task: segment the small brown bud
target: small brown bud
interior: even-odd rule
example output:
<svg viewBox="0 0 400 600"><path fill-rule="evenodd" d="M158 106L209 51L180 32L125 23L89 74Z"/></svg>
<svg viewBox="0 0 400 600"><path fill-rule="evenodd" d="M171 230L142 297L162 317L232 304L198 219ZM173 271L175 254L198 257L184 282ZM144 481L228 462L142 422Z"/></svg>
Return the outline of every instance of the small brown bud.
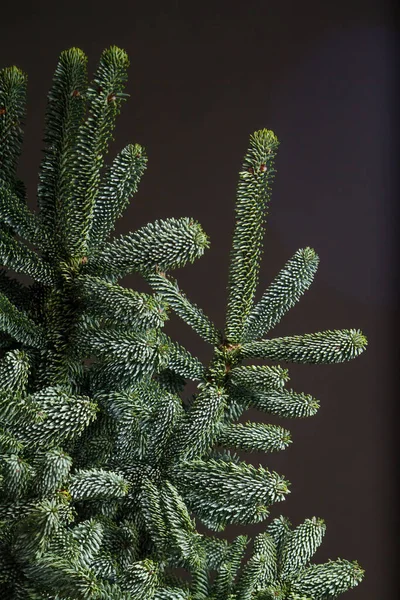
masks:
<svg viewBox="0 0 400 600"><path fill-rule="evenodd" d="M6 113L7 112L6 109L7 108L1 107L0 108L0 115L2 115Z"/></svg>
<svg viewBox="0 0 400 600"><path fill-rule="evenodd" d="M81 262L82 264L86 264L88 261L87 257L85 256L81 258Z"/></svg>
<svg viewBox="0 0 400 600"><path fill-rule="evenodd" d="M254 170L253 167L249 167L248 169L248 173L249 172L252 174L254 174Z"/></svg>
<svg viewBox="0 0 400 600"><path fill-rule="evenodd" d="M74 89L72 93L72 96L75 97L80 96L80 92L78 90Z"/></svg>
<svg viewBox="0 0 400 600"><path fill-rule="evenodd" d="M267 171L267 167L266 164L261 164L260 169L260 171L265 172Z"/></svg>
<svg viewBox="0 0 400 600"><path fill-rule="evenodd" d="M110 93L107 97L107 101L108 103L112 102L116 100L116 96L115 93Z"/></svg>

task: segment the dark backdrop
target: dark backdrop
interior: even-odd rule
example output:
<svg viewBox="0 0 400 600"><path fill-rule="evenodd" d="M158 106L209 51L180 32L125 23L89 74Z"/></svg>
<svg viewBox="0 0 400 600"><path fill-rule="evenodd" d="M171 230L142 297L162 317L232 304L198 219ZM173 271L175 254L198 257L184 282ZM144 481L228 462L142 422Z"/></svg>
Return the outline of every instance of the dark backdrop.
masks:
<svg viewBox="0 0 400 600"><path fill-rule="evenodd" d="M316 417L302 421L279 422L291 430L294 443L284 453L249 457L285 475L292 482L289 499L273 507L270 515L286 514L295 525L314 515L325 518L327 525L326 539L314 558L318 563L337 556L358 561L367 570L363 584L348 593L348 600L394 598L395 573L395 430L398 350L395 341L398 311L397 272L395 259L397 224L397 127L395 74L398 33L390 6L381 1L311 2L277 1L213 2L177 1L153 2L102 2L14 2L0 8L0 67L16 64L29 74L29 95L24 147L19 172L27 184L32 208L36 208L37 172L40 160L46 96L60 51L76 45L87 53L92 73L103 49L113 43L126 49L132 62L126 91L132 95L119 118L109 160L129 141L145 146L150 162L138 193L118 223L117 233L131 231L157 218L191 216L199 220L211 239L211 247L202 259L176 273L182 288L222 327L225 310L227 274L237 175L251 132L264 127L274 130L280 140L276 178L269 212L259 295L297 249L309 245L320 255L320 266L313 285L270 335L279 336L339 328L359 328L368 336L368 351L352 362L329 366L288 365L293 389L310 393L322 401ZM186 326L173 317L166 330L205 361L211 352ZM259 526L229 528L226 535L262 530ZM127 277L122 284L148 290L138 278Z"/></svg>

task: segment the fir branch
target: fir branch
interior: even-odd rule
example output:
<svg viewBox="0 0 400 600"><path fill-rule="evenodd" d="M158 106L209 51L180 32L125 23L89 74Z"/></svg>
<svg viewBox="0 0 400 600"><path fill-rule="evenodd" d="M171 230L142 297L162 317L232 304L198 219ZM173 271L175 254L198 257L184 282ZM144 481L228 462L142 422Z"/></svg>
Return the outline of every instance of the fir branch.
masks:
<svg viewBox="0 0 400 600"><path fill-rule="evenodd" d="M21 242L15 239L9 234L0 230L0 260L3 265L16 272L21 272L32 277L34 280L47 285L55 284L58 280L57 272L48 262L41 258L33 251L28 248Z"/></svg>
<svg viewBox="0 0 400 600"><path fill-rule="evenodd" d="M314 517L311 519L307 519L294 530L286 539L282 551L281 557L280 576L283 580L298 573L305 567L306 567L318 548L321 544L326 531L326 527L323 520Z"/></svg>
<svg viewBox="0 0 400 600"><path fill-rule="evenodd" d="M151 428L148 435L147 458L148 462L152 464L164 462L168 454L167 450L168 444L171 446L170 442L179 422L183 417L184 413L180 397L175 394L166 392L158 403L156 414L152 417Z"/></svg>
<svg viewBox="0 0 400 600"><path fill-rule="evenodd" d="M201 564L201 543L199 546L198 541L202 536L196 532L195 521L191 519L186 506L180 494L173 484L166 479L162 487L161 496L163 509L166 523L169 528L169 535L173 545L178 549L179 553L191 568L198 568Z"/></svg>
<svg viewBox="0 0 400 600"><path fill-rule="evenodd" d="M243 337L243 342L250 342L263 336L280 322L285 313L297 303L305 292L310 286L313 280L319 264L319 257L312 248L307 247L297 251L278 274L262 296L260 300L252 309L245 323Z"/></svg>
<svg viewBox="0 0 400 600"><path fill-rule="evenodd" d="M53 593L59 594L58 600L63 600L71 597L77 600L86 600L99 594L100 589L94 573L89 569L81 567L62 557L56 556L52 554L43 554L33 563L25 565L22 572L32 581Z"/></svg>
<svg viewBox="0 0 400 600"><path fill-rule="evenodd" d="M50 256L55 257L63 254L66 231L68 226L65 221L67 208L73 191L74 181L74 174L70 166L73 160L79 129L84 118L86 109L85 105L87 82L87 58L83 51L74 47L61 52L53 78L52 85L47 97L44 138L44 154L39 169L38 200L39 217L51 237L47 250Z"/></svg>
<svg viewBox="0 0 400 600"><path fill-rule="evenodd" d="M46 333L42 326L37 324L24 312L17 309L4 294L0 293L0 329L10 334L15 339L23 344L37 348L42 349L46 347Z"/></svg>
<svg viewBox="0 0 400 600"><path fill-rule="evenodd" d="M72 475L69 484L69 491L74 501L79 501L87 499L91 500L104 499L115 499L124 497L129 492L129 483L120 475L116 473L102 469L90 469L88 470L79 470Z"/></svg>
<svg viewBox="0 0 400 600"><path fill-rule="evenodd" d="M3 480L1 484L0 497L9 501L19 501L24 495L30 482L33 478L35 474L34 468L25 460L21 457L15 454L0 456L0 471Z"/></svg>
<svg viewBox="0 0 400 600"><path fill-rule="evenodd" d="M217 530L223 530L227 524L239 523L244 524L262 522L268 514L268 506L276 502L283 500L289 491L287 486L288 482L275 472L271 472L260 466L257 470L253 465L249 465L243 462L238 465L212 459L205 461L199 459L182 463L176 468L171 471L171 476L191 509L200 520L205 521L208 527Z"/></svg>
<svg viewBox="0 0 400 600"><path fill-rule="evenodd" d="M165 348L165 355L167 364L162 366L167 366L170 370L187 379L195 380L199 380L203 378L205 373L205 368L202 363L185 348L173 340L163 333L160 333L160 340L163 348Z"/></svg>
<svg viewBox="0 0 400 600"><path fill-rule="evenodd" d="M248 543L250 539L245 535L239 535L232 542L227 549L225 559L218 571L212 587L212 594L217 600L226 598L230 600L236 597L230 592L233 592L234 582Z"/></svg>
<svg viewBox="0 0 400 600"><path fill-rule="evenodd" d="M64 485L66 481L73 463L72 458L60 448L54 447L47 451L38 467L38 473L35 482L35 487L42 496L46 496L53 493L63 485Z"/></svg>
<svg viewBox="0 0 400 600"><path fill-rule="evenodd" d="M285 546L286 542L290 537L292 533L291 529L291 523L288 518L281 515L270 522L265 532L272 538L276 549L277 563L278 571L281 567L283 554L283 550Z"/></svg>
<svg viewBox="0 0 400 600"><path fill-rule="evenodd" d="M209 245L208 238L198 223L190 218L171 218L150 223L135 232L122 235L105 244L101 252L89 259L85 269L88 274L102 277L105 275L120 279L130 273L137 271L142 272L146 275L157 270L165 271L184 266L187 262L191 262L203 255L204 251Z"/></svg>
<svg viewBox="0 0 400 600"><path fill-rule="evenodd" d="M44 250L46 246L45 241L48 236L47 232L36 214L29 209L26 204L23 204L18 197L12 190L11 185L0 182L0 222L8 224L14 232L40 250Z"/></svg>
<svg viewBox="0 0 400 600"><path fill-rule="evenodd" d="M155 357L160 339L155 330L151 330L145 333L139 332L131 332L121 329L98 329L94 326L82 323L82 326L76 328L74 335L74 341L77 351L83 355L93 355L119 361L139 363L145 365L150 362L154 365Z"/></svg>
<svg viewBox="0 0 400 600"><path fill-rule="evenodd" d="M264 556L265 559L263 567L259 573L253 589L258 590L264 588L266 584L274 580L277 576L278 571L277 554L277 547L271 535L265 531L257 535L254 539L252 554L254 556Z"/></svg>
<svg viewBox="0 0 400 600"><path fill-rule="evenodd" d="M93 79L87 90L88 105L89 115L79 128L74 149L71 173L74 179L74 184L70 194L65 198L64 211L66 243L69 255L73 258L78 259L88 254L89 238L95 203L100 187L100 173L104 163L104 156L107 151L109 142L112 138L112 132L123 101L127 99L123 91L127 77L127 69L129 65L129 60L125 51L114 45L102 52L99 64Z"/></svg>
<svg viewBox="0 0 400 600"><path fill-rule="evenodd" d="M310 595L317 600L334 600L339 595L358 585L362 580L365 572L356 561L351 562L343 559L338 559L334 561L330 560L326 563L317 565L312 565L302 571L296 579L292 583L292 590L297 593Z"/></svg>
<svg viewBox="0 0 400 600"><path fill-rule="evenodd" d="M111 165L107 166L93 205L93 214L90 226L89 243L89 251L101 247L114 227L115 221L120 217L127 206L132 195L137 193L139 182L147 166L147 158L144 148L137 144L129 144L118 153Z"/></svg>
<svg viewBox="0 0 400 600"><path fill-rule="evenodd" d="M21 126L26 116L26 105L27 75L14 65L0 70L0 183L5 182L9 184L14 191L19 187L19 182L16 177L16 172L18 160L20 156L23 139L23 132Z"/></svg>
<svg viewBox="0 0 400 600"><path fill-rule="evenodd" d="M302 418L314 416L320 407L319 401L309 394L299 393L290 388L290 389L263 391L254 391L244 399L248 401L248 405L267 413L280 416L284 418Z"/></svg>
<svg viewBox="0 0 400 600"><path fill-rule="evenodd" d="M259 391L269 391L282 389L285 384L289 379L288 370L284 369L279 366L250 365L248 366L240 366L236 367L230 371L230 384L237 386L242 387L248 390Z"/></svg>
<svg viewBox="0 0 400 600"><path fill-rule="evenodd" d="M368 341L359 329L330 330L319 332L251 342L243 345L241 349L242 358L263 358L303 364L329 364L338 363L350 360L360 355L366 348Z"/></svg>
<svg viewBox="0 0 400 600"><path fill-rule="evenodd" d="M291 442L290 432L282 427L275 425L260 423L248 422L245 424L232 424L223 428L218 435L218 444L252 452L257 451L271 452L286 449Z"/></svg>
<svg viewBox="0 0 400 600"><path fill-rule="evenodd" d="M4 453L5 454L13 454L17 455L21 453L23 449L23 445L20 440L19 440L1 427L0 428L0 454ZM1 475L0 477L0 488L1 486Z"/></svg>
<svg viewBox="0 0 400 600"><path fill-rule="evenodd" d="M176 280L168 278L168 276L155 273L146 278L151 287L162 296L180 318L186 323L207 342L217 346L221 341L221 335L215 326L199 307L188 300L184 293L180 290Z"/></svg>
<svg viewBox="0 0 400 600"><path fill-rule="evenodd" d="M254 597L254 593L256 589L258 581L261 579L267 568L268 558L262 554L256 554L249 559L241 572L239 579L235 586L236 597L242 600L252 600Z"/></svg>
<svg viewBox="0 0 400 600"><path fill-rule="evenodd" d="M141 561L138 561L129 566L126 570L123 582L123 586L130 594L131 600L142 600L145 598L149 600L153 598L159 583L159 571L157 563L147 558Z"/></svg>
<svg viewBox="0 0 400 600"><path fill-rule="evenodd" d="M139 498L141 512L146 528L148 536L149 535L157 553L158 558L162 558L167 551L168 533L161 498L162 493L161 489L147 477L143 477Z"/></svg>
<svg viewBox="0 0 400 600"><path fill-rule="evenodd" d="M22 395L26 390L29 376L31 369L31 363L28 353L22 350L13 350L6 353L2 360L0 362L0 391L7 391Z"/></svg>
<svg viewBox="0 0 400 600"><path fill-rule="evenodd" d="M42 419L38 422L20 423L18 433L23 441L34 446L40 446L47 443L61 444L66 441L80 436L83 431L95 418L98 410L97 405L91 401L89 397L83 396L72 396L68 394L59 386L49 386L29 396L29 400L39 409Z"/></svg>
<svg viewBox="0 0 400 600"><path fill-rule="evenodd" d="M170 440L169 448L166 452L167 456L174 462L200 457L206 453L211 447L216 440L227 399L227 395L222 388L218 388L210 384L203 386L190 408L185 414Z"/></svg>
<svg viewBox="0 0 400 600"><path fill-rule="evenodd" d="M166 309L167 305L161 298L134 291L89 275L77 277L79 284L79 292L86 301L88 310L94 311L106 321L127 324L133 329L146 329L162 327L167 317Z"/></svg>
<svg viewBox="0 0 400 600"><path fill-rule="evenodd" d="M251 310L255 291L258 281L262 241L264 232L265 214L270 197L271 183L275 173L274 162L278 141L273 132L264 129L254 132L250 138L249 147L245 156L239 176L237 195L235 227L230 258L227 311L225 335L228 341L232 343L240 343L243 339L244 324Z"/></svg>

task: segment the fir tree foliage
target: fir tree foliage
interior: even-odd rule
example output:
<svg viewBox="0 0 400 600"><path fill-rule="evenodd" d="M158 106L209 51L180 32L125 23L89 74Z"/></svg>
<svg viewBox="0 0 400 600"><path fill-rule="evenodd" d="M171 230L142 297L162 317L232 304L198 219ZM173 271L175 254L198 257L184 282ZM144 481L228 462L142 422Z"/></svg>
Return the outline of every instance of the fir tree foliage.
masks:
<svg viewBox="0 0 400 600"><path fill-rule="evenodd" d="M297 251L256 303L265 216L269 205L278 140L270 130L254 131L240 171L228 287L226 324L220 329L180 288L173 271L201 257L210 243L200 224L191 217L156 220L135 231L111 237L115 224L138 189L147 165L146 151L140 144L129 144L105 165L116 119L129 95L124 92L129 61L125 50L112 45L103 52L92 80L88 79L86 54L76 47L61 52L47 99L43 155L39 170L37 215L28 208L24 184L15 176L23 138L27 77L15 66L0 71L0 287L0 600L322 600L333 599L362 581L363 570L357 563L341 559L323 564L310 563L326 531L323 520L312 516L294 529L285 517L276 518L255 537L250 558L243 561L250 538L241 534L231 543L212 534L234 524L264 523L273 504L284 500L290 491L286 477L265 467L249 464L234 451L282 451L292 443L290 432L279 425L239 420L249 408L286 418L306 418L318 412L319 400L287 387L288 369L279 365L242 364L251 359L330 365L360 356L368 341L358 328L263 339L309 288L318 267L319 256L309 247ZM207 366L163 330L171 309L214 349L211 361ZM143 293L121 286L118 281L134 271L142 275L153 293ZM25 286L8 274L8 270L30 276L34 282ZM186 399L183 390L189 381L197 382L197 393ZM199 534L195 520L201 521L208 531ZM177 569L185 569L188 578L179 577Z"/></svg>

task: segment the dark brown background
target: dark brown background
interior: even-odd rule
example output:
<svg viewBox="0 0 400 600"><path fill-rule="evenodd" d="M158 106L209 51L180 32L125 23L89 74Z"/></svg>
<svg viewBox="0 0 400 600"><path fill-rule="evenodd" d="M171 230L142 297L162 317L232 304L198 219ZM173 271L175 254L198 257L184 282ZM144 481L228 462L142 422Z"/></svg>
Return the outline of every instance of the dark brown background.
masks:
<svg viewBox="0 0 400 600"><path fill-rule="evenodd" d="M119 118L109 160L128 142L139 142L146 148L150 163L138 193L118 224L117 233L132 231L156 218L191 216L199 220L211 239L211 247L202 259L176 273L182 287L221 327L224 319L228 263L237 177L250 132L265 127L274 130L281 143L276 165L278 170L269 214L259 295L297 249L309 245L320 255L320 266L312 287L269 335L278 336L340 328L359 328L368 336L369 346L364 355L346 364L327 366L288 365L293 389L310 393L321 400L320 413L308 420L279 422L291 430L294 442L286 452L250 457L285 475L291 482L292 493L285 502L274 506L270 515L286 514L295 525L314 515L325 518L327 525L326 539L314 558L318 563L337 556L358 561L367 570L363 585L347 593L349 600L395 597L395 530L398 524L395 500L395 441L398 355L396 340L398 301L396 251L398 187L396 177L398 124L396 111L398 100L396 84L398 31L390 5L381 1L311 2L268 1L222 2L146 2L14 2L0 9L0 67L16 64L29 74L29 98L24 149L19 171L28 186L31 208L36 209L36 190L46 97L60 51L76 45L87 53L92 74L102 50L113 43L127 50L131 61L127 92L131 94ZM174 317L166 330L204 360L210 359L210 349ZM262 526L230 528L226 534L261 531ZM122 284L148 290L137 278L129 277Z"/></svg>

